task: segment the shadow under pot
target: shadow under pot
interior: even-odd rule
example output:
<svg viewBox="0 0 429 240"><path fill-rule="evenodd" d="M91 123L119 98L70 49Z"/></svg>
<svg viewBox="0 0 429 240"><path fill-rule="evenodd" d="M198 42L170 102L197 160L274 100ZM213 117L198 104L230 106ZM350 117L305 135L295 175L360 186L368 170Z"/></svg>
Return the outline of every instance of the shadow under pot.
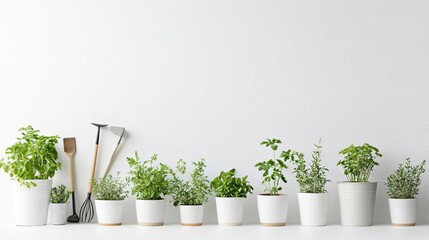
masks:
<svg viewBox="0 0 429 240"><path fill-rule="evenodd" d="M99 225L108 226L117 226L122 224L123 213L124 211L125 200L95 200L95 204L97 213L97 217Z"/></svg>
<svg viewBox="0 0 429 240"><path fill-rule="evenodd" d="M288 198L287 194L272 195L268 194L259 194L257 196L258 214L259 212L260 224L263 226L285 226L286 222L288 207Z"/></svg>
<svg viewBox="0 0 429 240"><path fill-rule="evenodd" d="M164 225L166 203L165 199L162 199L158 200L136 200L136 206L137 220L139 225L146 226L160 226Z"/></svg>
<svg viewBox="0 0 429 240"><path fill-rule="evenodd" d="M377 182L338 182L338 187L340 207L341 223L344 226L372 226L373 224L374 212L377 186Z"/></svg>
<svg viewBox="0 0 429 240"><path fill-rule="evenodd" d="M52 180L48 179L49 180L27 180L33 182L37 185L29 188L23 185L14 180L13 181L14 208L15 224L18 226L38 226L47 224L48 211L50 202L50 194L52 186Z"/></svg>

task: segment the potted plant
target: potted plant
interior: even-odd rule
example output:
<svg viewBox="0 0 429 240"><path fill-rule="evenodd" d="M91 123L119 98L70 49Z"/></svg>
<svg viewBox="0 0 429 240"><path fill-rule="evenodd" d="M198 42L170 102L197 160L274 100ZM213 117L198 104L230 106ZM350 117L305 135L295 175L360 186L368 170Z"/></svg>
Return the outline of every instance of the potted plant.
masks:
<svg viewBox="0 0 429 240"><path fill-rule="evenodd" d="M170 179L170 184L172 200L174 206L180 206L180 210L181 224L184 226L201 226L203 222L204 209L204 205L202 205L208 201L208 195L211 193L208 178L204 172L206 167L204 159L201 159L197 162L191 162L194 168L190 175L190 180L186 180L186 181L179 177L179 174L184 175L186 172L186 163L181 158L177 164L175 171L171 170L172 179Z"/></svg>
<svg viewBox="0 0 429 240"><path fill-rule="evenodd" d="M344 155L344 159L340 160L337 164L343 166L344 172L348 180L348 181L338 183L339 198L340 206L341 224L347 226L369 226L373 225L373 221L377 186L377 182L369 182L369 176L375 166L380 164L374 160L378 157L382 157L377 148L367 143L360 146L351 145L338 153Z"/></svg>
<svg viewBox="0 0 429 240"><path fill-rule="evenodd" d="M13 190L15 198L14 202L15 214L15 224L23 226L34 225L46 225L49 205L49 201L52 184L52 178L57 170L61 170L61 163L57 161L58 155L55 145L58 143L58 136L48 136L40 135L38 131L30 125L24 128L20 128L21 136L17 138L17 142L6 149L7 160L3 159L0 160L0 166L13 180Z"/></svg>
<svg viewBox="0 0 429 240"><path fill-rule="evenodd" d="M118 172L115 178L111 175L109 175L105 178L93 179L93 192L95 195L95 205L97 213L97 217L99 225L108 226L114 226L121 225L123 216L125 201L124 199L128 197L127 183L121 179Z"/></svg>
<svg viewBox="0 0 429 240"><path fill-rule="evenodd" d="M60 186L52 188L51 193L50 213L51 219L51 223L55 225L64 225L67 221L68 205L68 201L71 194L71 193L64 185L60 185Z"/></svg>
<svg viewBox="0 0 429 240"><path fill-rule="evenodd" d="M226 172L221 171L219 175L212 181L210 185L214 192L216 197L216 205L218 221L218 225L229 226L236 226L241 225L242 221L243 212L244 204L244 200L247 196L247 194L252 193L253 188L247 180L248 176L245 176L241 178L235 176L235 169L232 169Z"/></svg>
<svg viewBox="0 0 429 240"><path fill-rule="evenodd" d="M299 210L300 212L301 224L305 226L323 226L327 224L328 202L329 201L328 194L325 188L326 183L330 181L325 176L328 169L321 164L321 139L318 143L313 145L317 148L313 151L312 160L307 166L303 153L295 153L296 157L291 160L295 166L293 173L295 173L296 181L298 182L300 190L298 194Z"/></svg>
<svg viewBox="0 0 429 240"><path fill-rule="evenodd" d="M294 157L292 150L282 151L278 158L276 154L278 147L282 142L280 139L268 139L260 144L264 145L272 150L273 157L268 160L260 162L255 165L263 174L262 184L263 184L265 193L259 194L257 196L258 211L261 225L266 226L284 226L286 223L288 204L287 194L280 193L282 187L280 186L281 182L288 183L283 173L284 170L288 168L286 162Z"/></svg>
<svg viewBox="0 0 429 240"><path fill-rule="evenodd" d="M399 168L394 171L394 173L388 176L386 185L387 187L387 193L389 197L389 205L392 224L396 226L415 226L416 222L417 202L417 197L421 181L421 174L425 172L425 160L418 165L412 166L410 162L410 158L406 158L405 164L399 164Z"/></svg>
<svg viewBox="0 0 429 240"><path fill-rule="evenodd" d="M136 211L138 224L146 226L160 226L164 224L165 213L166 205L164 197L169 193L169 182L168 177L170 170L167 165L161 163L158 165L153 164L157 159L158 154L155 154L148 160L141 162L138 155L137 150L135 153L135 157L127 157L128 163L131 169L128 175L127 181L132 183L132 193L136 198Z"/></svg>

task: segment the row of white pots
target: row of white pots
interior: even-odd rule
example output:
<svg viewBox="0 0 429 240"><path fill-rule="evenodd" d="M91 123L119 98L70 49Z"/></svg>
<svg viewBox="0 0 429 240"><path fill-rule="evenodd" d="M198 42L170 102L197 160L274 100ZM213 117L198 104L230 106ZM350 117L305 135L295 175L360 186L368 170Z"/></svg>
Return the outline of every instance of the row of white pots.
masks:
<svg viewBox="0 0 429 240"><path fill-rule="evenodd" d="M338 186L341 216L341 224L347 226L369 226L373 224L374 209L377 183L362 183L340 182ZM52 180L35 180L37 187L28 188L21 186L15 182L14 192L15 200L15 217L16 225L46 225L49 202L49 197L52 184ZM308 226L322 226L327 224L328 200L328 194L299 193L298 195L301 224ZM288 208L287 195L271 196L262 194L257 196L259 217L262 225L271 226L285 226ZM244 198L217 198L216 200L218 220L219 224L229 226L241 225L243 213ZM141 200L136 200L136 207L138 223L142 225L154 226L163 225L164 221L166 202L162 200L149 201ZM392 224L402 226L410 226L415 225L417 203L417 199L389 199ZM95 202L97 212L98 222L103 225L121 225L125 201L96 201ZM180 206L181 224L191 226L197 226L202 224L204 206ZM67 213L67 204L51 204L51 219L53 224L64 224Z"/></svg>

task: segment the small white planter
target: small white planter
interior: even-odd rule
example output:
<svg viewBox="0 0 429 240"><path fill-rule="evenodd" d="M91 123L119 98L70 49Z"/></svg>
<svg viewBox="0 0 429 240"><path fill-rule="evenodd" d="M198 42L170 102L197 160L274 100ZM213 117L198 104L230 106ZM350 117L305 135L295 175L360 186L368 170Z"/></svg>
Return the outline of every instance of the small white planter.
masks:
<svg viewBox="0 0 429 240"><path fill-rule="evenodd" d="M272 196L268 194L257 194L257 200L258 210L261 226L285 226L286 222L288 206L288 198L286 194L281 194L276 196Z"/></svg>
<svg viewBox="0 0 429 240"><path fill-rule="evenodd" d="M13 181L14 206L15 224L18 226L33 226L46 225L47 221L48 212L50 199L50 193L52 185L52 180L31 180L38 185L35 187L28 188L25 186L20 186L20 184L14 180Z"/></svg>
<svg viewBox="0 0 429 240"><path fill-rule="evenodd" d="M114 226L121 225L122 223L123 214L124 210L125 200L95 200L95 204L97 213L97 217L99 225L108 226Z"/></svg>
<svg viewBox="0 0 429 240"><path fill-rule="evenodd" d="M415 226L416 222L417 201L416 197L415 199L389 199L389 205L392 225L397 226Z"/></svg>
<svg viewBox="0 0 429 240"><path fill-rule="evenodd" d="M160 199L162 200L136 200L136 206L137 220L139 225L148 226L160 226L164 224L166 204L165 199Z"/></svg>
<svg viewBox="0 0 429 240"><path fill-rule="evenodd" d="M66 224L68 215L68 204L66 203L51 203L50 206L50 213L51 223L54 225L62 225Z"/></svg>
<svg viewBox="0 0 429 240"><path fill-rule="evenodd" d="M242 218L243 214L244 202L245 198L228 198L216 197L216 205L218 221L218 224L222 226L238 226L242 224Z"/></svg>
<svg viewBox="0 0 429 240"><path fill-rule="evenodd" d="M300 212L301 225L306 226L323 226L327 225L327 219L328 209L329 197L328 193L298 193L299 210Z"/></svg>
<svg viewBox="0 0 429 240"><path fill-rule="evenodd" d="M203 222L204 209L204 205L180 205L180 210L181 224L184 226L201 226Z"/></svg>
<svg viewBox="0 0 429 240"><path fill-rule="evenodd" d="M375 203L377 184L377 182L339 182L338 186L340 205L341 220L341 224L345 226L372 226L373 222Z"/></svg>

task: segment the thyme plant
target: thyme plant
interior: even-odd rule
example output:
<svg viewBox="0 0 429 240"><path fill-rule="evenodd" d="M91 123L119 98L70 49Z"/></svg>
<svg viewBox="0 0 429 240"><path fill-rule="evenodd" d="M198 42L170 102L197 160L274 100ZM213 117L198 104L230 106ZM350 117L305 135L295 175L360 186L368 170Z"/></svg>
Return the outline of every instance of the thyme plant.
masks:
<svg viewBox="0 0 429 240"><path fill-rule="evenodd" d="M394 173L388 176L386 185L389 198L396 199L410 199L414 198L418 195L419 189L421 182L421 176L425 171L425 167L426 161L424 160L418 165L413 166L410 162L410 158L406 158L405 164L399 164L399 168L394 171Z"/></svg>
<svg viewBox="0 0 429 240"><path fill-rule="evenodd" d="M68 200L71 194L71 192L67 189L65 185L61 185L57 187L53 187L50 194L51 203L67 203Z"/></svg>
<svg viewBox="0 0 429 240"><path fill-rule="evenodd" d="M115 178L113 176L109 174L108 176L104 178L94 179L92 180L93 186L93 193L95 194L95 198L98 200L123 200L128 197L128 195L129 191L127 189L128 183L122 180L118 172Z"/></svg>

